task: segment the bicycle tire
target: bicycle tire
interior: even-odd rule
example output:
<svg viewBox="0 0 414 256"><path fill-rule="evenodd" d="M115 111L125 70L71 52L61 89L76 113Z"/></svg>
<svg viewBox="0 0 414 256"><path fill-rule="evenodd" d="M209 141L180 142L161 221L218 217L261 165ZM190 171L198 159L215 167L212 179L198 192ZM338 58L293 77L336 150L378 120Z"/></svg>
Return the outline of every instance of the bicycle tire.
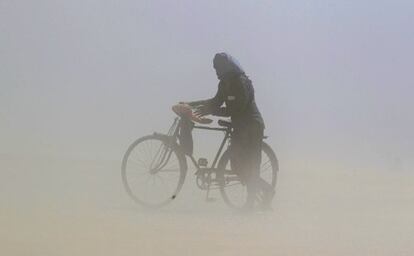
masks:
<svg viewBox="0 0 414 256"><path fill-rule="evenodd" d="M121 173L123 186L130 198L140 205L149 208L159 208L164 206L168 204L173 200L174 200L182 188L185 178L187 170L187 165L186 161L185 156L181 151L179 147L176 143L171 141L171 138L165 135L157 134L153 134L138 139L131 144L124 155L122 162ZM129 176L129 166L132 161L131 155L137 147L148 141L155 141L159 142L161 146L165 146L169 150L171 150L171 156L175 156L177 160L178 165L177 169L178 175L177 183L172 190L171 193L167 192L165 198L159 201L155 202L151 202L145 198L151 196L148 194L160 193L160 191L149 191L147 195L143 193L137 193L136 191L137 187L132 184L132 177ZM161 168L157 173L163 171ZM147 156L150 155L147 151ZM152 173L147 175L153 175ZM140 158L140 162L142 161Z"/></svg>
<svg viewBox="0 0 414 256"><path fill-rule="evenodd" d="M222 155L219 161L218 165L218 169L217 176L219 183L220 192L225 203L229 206L234 209L239 210L243 208L247 202L247 195L246 186L240 183L240 186L243 186L244 191L243 202L239 203L240 204L235 203L229 194L226 190L226 187L232 186L226 183L226 175L231 175L229 174L236 175L231 170L227 169L230 159L230 152L228 148ZM270 183L275 190L277 181L277 174L279 170L279 166L278 161L276 155L272 149L267 143L263 142L262 150L262 154L265 153L271 165L272 174L271 175L271 181ZM261 177L263 173L261 169ZM262 168L263 161L261 166Z"/></svg>

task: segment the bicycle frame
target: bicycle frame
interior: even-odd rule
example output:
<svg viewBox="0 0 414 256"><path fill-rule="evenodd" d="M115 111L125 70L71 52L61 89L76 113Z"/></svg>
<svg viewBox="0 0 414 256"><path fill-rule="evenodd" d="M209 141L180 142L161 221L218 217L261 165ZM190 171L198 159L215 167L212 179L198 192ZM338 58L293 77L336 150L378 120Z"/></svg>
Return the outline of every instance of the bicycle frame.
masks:
<svg viewBox="0 0 414 256"><path fill-rule="evenodd" d="M210 169L212 169L216 168L216 166L220 156L221 156L223 149L226 143L231 137L231 128L222 128L216 127L200 126L196 125L195 124L194 129L209 130L217 131L221 131L225 132L225 135L223 139L212 163ZM192 155L190 157L193 162L196 166L198 169L199 167L199 166Z"/></svg>
<svg viewBox="0 0 414 256"><path fill-rule="evenodd" d="M215 169L224 147L227 141L231 138L232 128L230 127L225 128L217 127L213 127L198 125L194 125L193 128L196 129L206 130L219 131L225 132L225 135L221 143L218 151L215 156L214 160L209 169ZM179 132L181 119L177 117L174 121L174 122L169 131L169 135L173 137L173 138L177 138ZM193 155L186 155L190 158L194 165L199 171L200 167L198 163L195 159Z"/></svg>
<svg viewBox="0 0 414 256"><path fill-rule="evenodd" d="M144 201L133 192L127 179L127 165L129 157L137 145L148 140L154 141L151 145L152 153L144 152L150 159L148 163L149 174L166 173L179 174L179 178L176 189L167 199L159 204L152 204L157 207L163 205L174 199L181 189L183 185L188 169L187 156L189 157L196 168L196 172L194 174L197 187L206 192L206 201L213 201L214 198L209 197L210 191L219 189L226 203L233 207L234 206L227 196L224 190L226 186L231 186L240 184L244 185L239 174L228 165L232 160L226 145L233 136L234 129L226 122L218 121L219 127L212 127L200 124L191 123L191 127L181 125L188 125L185 118L176 117L173 123L167 133L159 133L155 132L151 135L145 136L133 142L129 147L122 161L122 180L127 193L138 203L148 206L152 206L151 203ZM192 153L185 154L190 151L185 149L186 144L180 145L179 140L180 128L186 128L224 132L224 137L213 160L210 165L205 161L196 160ZM270 146L264 143L264 151L267 155L271 164L272 178L271 185L275 188L276 180L276 173L278 170L278 164L276 156ZM164 169L173 154L179 160L174 162L175 166L178 164L178 169L175 167ZM154 150L153 143L159 144Z"/></svg>

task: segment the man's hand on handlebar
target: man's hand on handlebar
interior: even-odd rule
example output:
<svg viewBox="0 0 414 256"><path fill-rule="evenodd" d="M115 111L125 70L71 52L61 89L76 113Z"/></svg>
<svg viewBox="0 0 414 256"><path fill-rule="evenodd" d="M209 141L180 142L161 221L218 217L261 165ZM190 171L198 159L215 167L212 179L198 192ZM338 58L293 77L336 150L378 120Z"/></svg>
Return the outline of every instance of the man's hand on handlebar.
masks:
<svg viewBox="0 0 414 256"><path fill-rule="evenodd" d="M209 106L204 105L200 105L195 108L194 114L199 117L201 117L211 114L211 112L209 108L207 107Z"/></svg>

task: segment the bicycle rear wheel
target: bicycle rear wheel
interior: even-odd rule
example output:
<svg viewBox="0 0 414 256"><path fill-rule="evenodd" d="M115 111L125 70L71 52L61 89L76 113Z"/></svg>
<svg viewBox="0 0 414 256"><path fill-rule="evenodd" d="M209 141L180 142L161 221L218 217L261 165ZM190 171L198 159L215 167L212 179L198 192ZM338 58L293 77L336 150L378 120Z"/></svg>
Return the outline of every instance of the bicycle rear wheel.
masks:
<svg viewBox="0 0 414 256"><path fill-rule="evenodd" d="M228 149L222 156L218 164L218 171L217 173L220 186L220 191L224 201L228 205L232 208L237 209L242 209L246 205L247 201L247 189L245 184L241 180L237 171L231 169L230 160L230 152ZM262 151L262 160L260 170L260 177L274 188L276 187L277 179L277 173L279 169L277 157L269 145L263 142Z"/></svg>
<svg viewBox="0 0 414 256"><path fill-rule="evenodd" d="M153 208L159 208L171 202L177 196L183 185L186 173L186 167L185 156L179 150L176 144L168 141L167 137L159 135L150 135L141 138L132 143L125 154L122 163L122 181L127 193L135 202L146 207Z"/></svg>

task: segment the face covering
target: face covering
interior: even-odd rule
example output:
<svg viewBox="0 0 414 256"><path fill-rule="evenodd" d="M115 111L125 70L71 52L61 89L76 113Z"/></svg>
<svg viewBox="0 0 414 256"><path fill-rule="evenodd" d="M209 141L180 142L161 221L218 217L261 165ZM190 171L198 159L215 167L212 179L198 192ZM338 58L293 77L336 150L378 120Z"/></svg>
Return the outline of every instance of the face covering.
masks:
<svg viewBox="0 0 414 256"><path fill-rule="evenodd" d="M230 55L226 53L217 53L214 58L213 61L213 66L216 71L217 76L220 80L230 75L244 74L244 71L237 60Z"/></svg>

